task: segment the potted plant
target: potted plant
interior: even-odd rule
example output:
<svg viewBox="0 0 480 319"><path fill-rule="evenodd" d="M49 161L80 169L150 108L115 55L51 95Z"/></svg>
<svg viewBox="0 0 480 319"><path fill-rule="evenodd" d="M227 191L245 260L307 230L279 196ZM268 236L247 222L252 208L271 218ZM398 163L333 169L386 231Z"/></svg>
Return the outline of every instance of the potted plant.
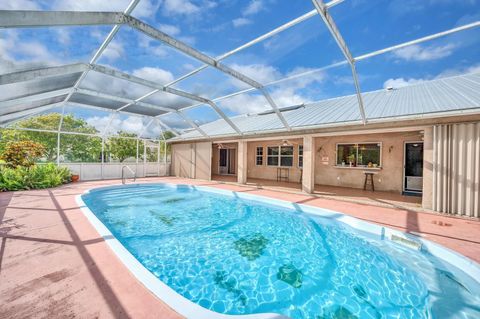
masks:
<svg viewBox="0 0 480 319"><path fill-rule="evenodd" d="M71 175L71 181L73 182L77 182L79 179L79 175L75 173Z"/></svg>

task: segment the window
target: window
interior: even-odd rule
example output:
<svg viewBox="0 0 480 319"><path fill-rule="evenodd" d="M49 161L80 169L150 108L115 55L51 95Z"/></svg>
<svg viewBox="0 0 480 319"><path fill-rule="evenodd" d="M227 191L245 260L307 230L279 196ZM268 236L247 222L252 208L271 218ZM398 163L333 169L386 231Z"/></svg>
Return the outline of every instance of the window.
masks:
<svg viewBox="0 0 480 319"><path fill-rule="evenodd" d="M303 145L299 145L298 148L298 165L301 169L303 166Z"/></svg>
<svg viewBox="0 0 480 319"><path fill-rule="evenodd" d="M279 147L268 147L267 150L267 165L272 166L278 166L279 164Z"/></svg>
<svg viewBox="0 0 480 319"><path fill-rule="evenodd" d="M256 150L256 165L260 166L263 165L263 147L257 147Z"/></svg>
<svg viewBox="0 0 480 319"><path fill-rule="evenodd" d="M293 146L277 146L273 147L267 147L267 165L271 166L275 166L292 167L293 165Z"/></svg>
<svg viewBox="0 0 480 319"><path fill-rule="evenodd" d="M355 166L366 167L370 164L375 167L377 166L381 166L381 143L363 143L359 144L337 144L337 166Z"/></svg>

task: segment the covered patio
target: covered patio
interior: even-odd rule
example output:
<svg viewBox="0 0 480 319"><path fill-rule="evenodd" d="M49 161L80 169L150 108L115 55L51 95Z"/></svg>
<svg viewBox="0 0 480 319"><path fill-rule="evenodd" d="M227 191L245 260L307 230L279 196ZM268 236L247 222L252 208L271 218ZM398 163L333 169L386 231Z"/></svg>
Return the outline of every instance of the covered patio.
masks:
<svg viewBox="0 0 480 319"><path fill-rule="evenodd" d="M405 209L416 211L433 212L422 208L422 198L415 196L407 196L392 192L363 190L356 188L342 187L316 184L314 190L311 195L317 198L321 198L374 206ZM286 192L291 193L302 193L302 184L297 182L290 182L262 179L248 178L246 184L247 186L261 189ZM212 182L238 185L236 176L218 175L212 175Z"/></svg>

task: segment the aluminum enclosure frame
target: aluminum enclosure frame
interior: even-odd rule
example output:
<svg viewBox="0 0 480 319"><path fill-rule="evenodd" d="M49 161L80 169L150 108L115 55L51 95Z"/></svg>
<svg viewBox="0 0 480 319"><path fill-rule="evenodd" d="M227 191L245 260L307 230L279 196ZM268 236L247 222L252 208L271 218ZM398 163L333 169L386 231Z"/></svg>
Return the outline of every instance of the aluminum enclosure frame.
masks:
<svg viewBox="0 0 480 319"><path fill-rule="evenodd" d="M171 130L177 137L180 133L169 127L159 119L163 116L172 113L178 114L193 128L199 131L205 138L209 138L196 123L187 117L182 111L202 105L209 105L239 135L244 134L215 103L221 100L240 94L257 90L263 95L284 126L287 131L291 129L267 89L268 86L279 83L341 65L350 64L362 120L365 125L368 120L365 115L362 96L355 67L356 62L408 46L428 41L454 33L480 26L480 21L475 22L462 26L372 52L353 58L350 52L328 11L332 7L343 2L343 0L335 0L325 3L321 0L312 0L315 9L272 30L251 41L216 58L210 57L129 15L140 0L132 0L123 13L117 12L37 11L0 10L0 28L13 28L76 25L115 25L96 52L88 64L79 63L62 66L16 72L0 75L0 85L65 74L83 72L61 105L70 103L70 98L76 92L106 97L127 103L113 112L122 112L130 106L135 105L159 109L168 113L156 116L155 122L161 127ZM318 14L322 18L345 56L346 60L331 65L301 73L268 83L262 84L223 64L220 61L255 44L259 43L277 34L313 17ZM95 64L124 23L129 26L182 52L204 63L204 65L164 85L160 85L113 69ZM251 86L251 88L243 90L211 100L200 96L172 88L171 86L209 67L212 67ZM102 92L94 92L79 88L87 73L92 70L155 89L154 90L134 100L106 94ZM200 103L177 109L157 106L149 103L142 102L142 100L160 91L186 98ZM27 110L1 116L3 124L7 119L16 120L60 105L56 103ZM32 102L55 93L54 91L0 102L0 112L3 107L14 107L15 104ZM65 93L66 89L62 91L56 93Z"/></svg>

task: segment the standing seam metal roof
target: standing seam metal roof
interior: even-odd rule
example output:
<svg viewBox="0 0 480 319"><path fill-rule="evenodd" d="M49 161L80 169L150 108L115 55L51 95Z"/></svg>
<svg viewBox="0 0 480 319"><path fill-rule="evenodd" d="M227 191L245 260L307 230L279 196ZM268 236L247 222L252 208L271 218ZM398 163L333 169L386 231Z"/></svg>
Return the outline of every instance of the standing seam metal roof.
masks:
<svg viewBox="0 0 480 319"><path fill-rule="evenodd" d="M363 93L366 114L369 120L382 119L386 120L398 117L411 116L426 114L434 115L453 111L478 109L480 114L480 73L468 74L433 80L391 90L380 90ZM307 127L336 124L340 126L345 123L360 122L361 118L358 108L357 100L355 94L311 103L297 109L282 112L285 118L292 128L299 129ZM256 114L236 116L231 118L234 124L247 134L252 134L259 132L284 130L282 123L274 113L260 115ZM200 126L202 130L212 137L216 136L235 135L235 133L222 118ZM197 131L187 131L177 139L184 139L203 138Z"/></svg>

